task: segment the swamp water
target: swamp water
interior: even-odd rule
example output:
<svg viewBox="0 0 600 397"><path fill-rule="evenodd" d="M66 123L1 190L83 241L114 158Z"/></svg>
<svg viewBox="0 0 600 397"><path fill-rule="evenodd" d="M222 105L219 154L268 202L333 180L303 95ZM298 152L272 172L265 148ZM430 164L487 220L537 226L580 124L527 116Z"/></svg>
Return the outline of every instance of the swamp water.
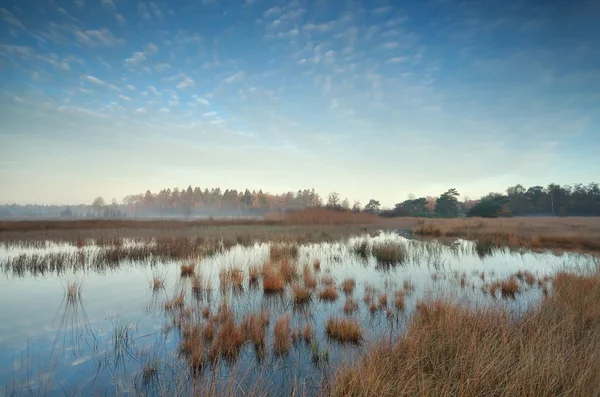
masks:
<svg viewBox="0 0 600 397"><path fill-rule="evenodd" d="M364 236L338 242L298 246L292 261L298 264L298 283L302 284L304 266L316 277L317 284L309 303L294 304L290 283L282 293L264 294L261 276L256 284L249 283L249 271L269 261L271 249L270 244L238 245L194 261L127 260L108 266L97 265L94 255L107 247L46 244L42 249L8 245L0 250L0 262L3 273L0 282L0 395L189 395L250 394L254 387L270 395L317 395L323 383L342 365L354 362L367 345L379 340L393 338L402 333L419 299L441 296L474 305L500 304L517 314L534 304L552 287L547 279L559 270L597 266L596 259L586 255L519 252L478 246L472 242L460 240L450 243L410 240L393 233L383 233L375 237ZM251 342L245 343L233 354L207 359L211 343L207 341L202 363L191 368L189 355L182 353L185 323L206 324L202 310L216 316L223 304L229 307L237 324L248 313L263 313L270 321L265 327L264 347L259 349ZM325 324L331 318L353 318L360 324L363 334L360 344L342 343L327 336ZM277 319L289 314L291 330L303 330L309 324L312 336L309 342L299 337L286 352L277 352L274 346L274 330ZM401 263L381 263L371 254L371 247L383 244L401 246L406 256ZM242 270L244 279L242 289L220 286L220 271L234 267ZM519 289L514 298L503 299L500 289L490 288L493 283L515 274ZM182 277L180 264L195 263L195 274L202 277L202 288L193 291L193 277ZM339 296L333 301L319 300L319 293L333 281ZM350 295L342 291L342 282L349 278L355 280L356 286ZM344 313L344 306L349 295L359 306L351 313ZM57 268L46 264L73 261L72 266ZM403 307L395 307L396 291L401 291ZM181 296L184 300L169 310L164 308ZM366 255L356 248L362 244L367 247ZM26 264L37 261L35 272ZM163 285L152 286L156 277Z"/></svg>

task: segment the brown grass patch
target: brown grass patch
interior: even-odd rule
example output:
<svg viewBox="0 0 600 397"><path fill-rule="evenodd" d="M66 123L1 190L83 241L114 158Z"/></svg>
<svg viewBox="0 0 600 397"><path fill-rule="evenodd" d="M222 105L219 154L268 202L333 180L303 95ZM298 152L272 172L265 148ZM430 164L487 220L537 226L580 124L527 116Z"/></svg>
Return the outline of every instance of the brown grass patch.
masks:
<svg viewBox="0 0 600 397"><path fill-rule="evenodd" d="M342 283L342 290L343 290L345 294L349 295L352 294L356 285L356 283L354 279L350 278L346 278Z"/></svg>
<svg viewBox="0 0 600 397"><path fill-rule="evenodd" d="M400 290L396 291L395 295L394 304L397 310L404 310L405 306L405 300L404 291Z"/></svg>
<svg viewBox="0 0 600 397"><path fill-rule="evenodd" d="M362 338L362 329L358 321L354 319L338 318L332 318L326 321L326 334L333 339L343 343L347 342L354 343L358 343Z"/></svg>
<svg viewBox="0 0 600 397"><path fill-rule="evenodd" d="M299 285L295 285L292 287L293 299L295 304L303 304L307 303L311 300L312 294L311 290L310 290Z"/></svg>
<svg viewBox="0 0 600 397"><path fill-rule="evenodd" d="M338 293L336 289L332 287L326 287L326 288L319 292L319 299L325 301L335 301L338 297Z"/></svg>
<svg viewBox="0 0 600 397"><path fill-rule="evenodd" d="M245 276L243 271L239 268L233 267L234 268L225 269L221 270L219 274L220 285L222 289L225 289L231 287L238 289L242 289Z"/></svg>
<svg viewBox="0 0 600 397"><path fill-rule="evenodd" d="M294 244L272 244L270 247L270 260L274 262L279 262L283 260L292 259L296 259L298 252L298 246Z"/></svg>
<svg viewBox="0 0 600 397"><path fill-rule="evenodd" d="M290 315L283 315L279 317L275 324L274 331L274 351L278 354L282 354L287 353L291 345L290 324Z"/></svg>
<svg viewBox="0 0 600 397"><path fill-rule="evenodd" d="M317 282L316 278L313 274L310 269L306 264L303 268L303 276L304 286L307 288L312 289L316 288Z"/></svg>
<svg viewBox="0 0 600 397"><path fill-rule="evenodd" d="M415 234L437 237L441 236L466 238L473 240L486 241L486 244L493 246L505 246L517 249L524 248L539 249L555 249L589 251L600 251L600 219L592 217L574 217L566 218L544 217L534 218L510 218L488 219L477 218L467 219L443 219L429 220L413 229Z"/></svg>
<svg viewBox="0 0 600 397"><path fill-rule="evenodd" d="M320 280L321 284L328 287L334 287L336 283L335 279L330 275L325 275L320 278Z"/></svg>
<svg viewBox="0 0 600 397"><path fill-rule="evenodd" d="M190 263L188 264L182 264L180 268L181 272L180 273L181 277L190 277L194 275L195 269L195 265L194 263Z"/></svg>
<svg viewBox="0 0 600 397"><path fill-rule="evenodd" d="M382 293L379 297L379 304L381 308L383 308L387 307L388 299L388 294L386 293Z"/></svg>
<svg viewBox="0 0 600 397"><path fill-rule="evenodd" d="M345 314L351 314L358 310L358 302L352 298L348 297L345 302L344 307L343 309Z"/></svg>
<svg viewBox="0 0 600 397"><path fill-rule="evenodd" d="M315 271L320 271L321 267L321 261L319 259L315 259L315 261L313 263L313 267Z"/></svg>
<svg viewBox="0 0 600 397"><path fill-rule="evenodd" d="M278 270L274 268L271 264L266 264L263 268L263 289L265 293L278 293L283 291L285 287L285 281L284 277L280 274Z"/></svg>
<svg viewBox="0 0 600 397"><path fill-rule="evenodd" d="M600 273L590 276L560 273L555 277L553 291L549 297L516 319L503 307L481 307L476 309L447 301L422 301L410 321L407 332L394 343L382 343L374 347L356 364L338 372L332 385L330 396L378 396L385 397L425 395L432 396L519 396L596 395L600 387L600 304Z"/></svg>

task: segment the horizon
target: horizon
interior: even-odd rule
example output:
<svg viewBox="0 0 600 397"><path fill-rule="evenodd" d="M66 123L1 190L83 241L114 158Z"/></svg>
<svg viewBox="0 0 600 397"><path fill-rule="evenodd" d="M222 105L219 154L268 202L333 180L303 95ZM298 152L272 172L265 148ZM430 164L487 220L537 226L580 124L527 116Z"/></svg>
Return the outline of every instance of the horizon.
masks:
<svg viewBox="0 0 600 397"><path fill-rule="evenodd" d="M128 195L190 185L280 193L313 187L325 201L331 191L365 206L372 197L388 208L410 196L438 196L450 188L473 200L518 184L529 186L593 181L600 173L597 157L600 98L600 32L595 28L600 2L523 1L518 4L446 1L406 2L384 1L278 1L256 0L183 2L103 0L54 1L52 5L12 0L0 5L0 116L4 122L0 125L0 204L69 205L90 204L97 196L120 201Z"/></svg>

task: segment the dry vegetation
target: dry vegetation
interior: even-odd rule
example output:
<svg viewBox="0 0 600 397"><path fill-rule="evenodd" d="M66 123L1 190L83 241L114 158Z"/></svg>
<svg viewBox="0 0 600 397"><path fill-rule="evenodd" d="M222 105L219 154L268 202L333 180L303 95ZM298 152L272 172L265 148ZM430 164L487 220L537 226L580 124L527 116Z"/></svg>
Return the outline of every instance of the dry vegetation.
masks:
<svg viewBox="0 0 600 397"><path fill-rule="evenodd" d="M344 293L348 295L352 294L356 285L356 283L354 279L350 278L346 278L342 283L342 289Z"/></svg>
<svg viewBox="0 0 600 397"><path fill-rule="evenodd" d="M511 218L489 219L442 219L428 220L413 229L414 234L437 237L459 237L481 241L494 246L507 246L511 248L556 249L590 251L600 251L600 218L570 217L572 218Z"/></svg>
<svg viewBox="0 0 600 397"><path fill-rule="evenodd" d="M342 342L357 343L361 341L362 337L362 329L357 320L345 318L332 318L326 321L325 329L328 336L337 341Z"/></svg>
<svg viewBox="0 0 600 397"><path fill-rule="evenodd" d="M327 287L320 291L319 294L319 299L323 301L333 301L337 300L338 296L338 294L337 290L333 287Z"/></svg>
<svg viewBox="0 0 600 397"><path fill-rule="evenodd" d="M284 315L279 317L275 324L274 331L274 351L279 354L287 353L291 345L291 340L290 315Z"/></svg>
<svg viewBox="0 0 600 397"><path fill-rule="evenodd" d="M380 219L378 216L371 214L346 211L335 211L323 208L313 208L309 209L294 211L284 214L276 213L266 214L265 219L269 221L278 221L288 224L303 225L301 224L320 225L332 224L335 225L350 225L354 224L363 225L378 223Z"/></svg>
<svg viewBox="0 0 600 397"><path fill-rule="evenodd" d="M474 309L448 301L428 301L419 303L416 313L410 321L407 333L391 345L384 342L370 350L357 365L339 371L330 391L332 396L411 396L418 395L505 396L526 395L530 396L595 395L600 388L600 304L600 273L589 276L560 273L555 277L553 292L540 306L532 309L515 322L508 311L500 306Z"/></svg>

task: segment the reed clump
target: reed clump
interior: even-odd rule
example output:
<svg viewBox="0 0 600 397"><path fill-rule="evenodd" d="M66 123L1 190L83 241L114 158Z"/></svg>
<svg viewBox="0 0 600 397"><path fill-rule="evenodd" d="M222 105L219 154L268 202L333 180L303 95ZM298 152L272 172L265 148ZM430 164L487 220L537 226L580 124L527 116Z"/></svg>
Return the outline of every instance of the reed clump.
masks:
<svg viewBox="0 0 600 397"><path fill-rule="evenodd" d="M293 299L295 304L303 304L307 303L311 300L312 296L312 294L311 290L306 288L299 285L294 285L292 288Z"/></svg>
<svg viewBox="0 0 600 397"><path fill-rule="evenodd" d="M346 318L334 318L329 319L326 323L326 334L333 339L343 343L349 342L350 343L359 343L362 338L362 329L359 323L356 319Z"/></svg>
<svg viewBox="0 0 600 397"><path fill-rule="evenodd" d="M291 338L290 315L283 315L278 318L275 324L274 331L274 351L278 354L283 354L287 353L291 345Z"/></svg>
<svg viewBox="0 0 600 397"><path fill-rule="evenodd" d="M180 273L181 277L190 277L194 275L195 269L195 265L194 263L190 263L188 264L182 264L180 268L181 272Z"/></svg>
<svg viewBox="0 0 600 397"><path fill-rule="evenodd" d="M356 286L356 282L354 279L350 278L346 278L342 283L342 289L345 294L349 295L353 293L354 289Z"/></svg>
<svg viewBox="0 0 600 397"><path fill-rule="evenodd" d="M389 265L394 265L399 263L403 263L407 260L408 256L406 248L402 243L399 242L389 241L373 244L372 251L373 255L379 263Z"/></svg>
<svg viewBox="0 0 600 397"><path fill-rule="evenodd" d="M333 301L337 300L338 297L338 293L336 289L332 287L327 287L325 288L319 292L319 299L323 301Z"/></svg>

